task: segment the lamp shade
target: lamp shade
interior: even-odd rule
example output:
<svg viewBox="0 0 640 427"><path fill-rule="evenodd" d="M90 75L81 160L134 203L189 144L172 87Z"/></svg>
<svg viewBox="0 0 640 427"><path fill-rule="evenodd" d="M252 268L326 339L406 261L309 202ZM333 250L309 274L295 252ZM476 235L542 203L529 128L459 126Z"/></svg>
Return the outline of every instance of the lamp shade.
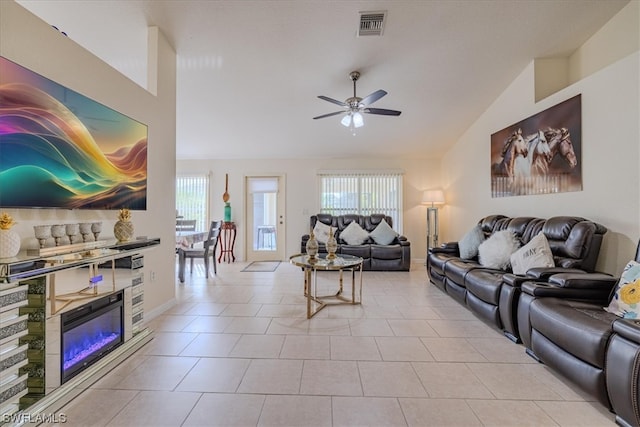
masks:
<svg viewBox="0 0 640 427"><path fill-rule="evenodd" d="M359 128L363 126L364 124L364 120L363 116L360 112L357 112L353 113L353 123L356 128Z"/></svg>
<svg viewBox="0 0 640 427"><path fill-rule="evenodd" d="M425 205L430 205L443 204L445 203L444 192L439 189L435 190L427 190L423 192L422 202L421 203Z"/></svg>

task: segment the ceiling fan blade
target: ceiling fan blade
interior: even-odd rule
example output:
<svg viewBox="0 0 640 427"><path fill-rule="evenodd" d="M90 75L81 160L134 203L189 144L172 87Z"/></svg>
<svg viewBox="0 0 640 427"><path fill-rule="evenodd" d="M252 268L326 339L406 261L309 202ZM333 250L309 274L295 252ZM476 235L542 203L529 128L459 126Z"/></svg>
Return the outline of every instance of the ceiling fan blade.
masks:
<svg viewBox="0 0 640 427"><path fill-rule="evenodd" d="M349 107L348 106L345 102L336 100L335 99L320 95L320 96L317 97L319 98L332 103L345 107Z"/></svg>
<svg viewBox="0 0 640 427"><path fill-rule="evenodd" d="M312 118L314 119L319 119L328 117L344 113L346 111L337 111L339 112L334 112L322 115L315 117Z"/></svg>
<svg viewBox="0 0 640 427"><path fill-rule="evenodd" d="M363 112L371 114L383 115L394 116L399 116L401 113L401 111L385 109L373 108L367 108L363 110Z"/></svg>
<svg viewBox="0 0 640 427"><path fill-rule="evenodd" d="M387 95L387 92L383 90L378 90L363 98L360 103L360 104L365 105L363 106L369 105L375 102L384 96Z"/></svg>

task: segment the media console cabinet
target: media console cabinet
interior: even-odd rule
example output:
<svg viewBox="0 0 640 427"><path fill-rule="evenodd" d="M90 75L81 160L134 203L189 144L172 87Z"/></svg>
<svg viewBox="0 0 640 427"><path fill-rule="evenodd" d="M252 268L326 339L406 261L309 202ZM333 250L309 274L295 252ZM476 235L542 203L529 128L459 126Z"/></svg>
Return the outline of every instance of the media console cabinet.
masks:
<svg viewBox="0 0 640 427"><path fill-rule="evenodd" d="M160 239L142 239L123 243L112 240L103 240L20 253L16 258L0 259L0 425L33 425L49 421L56 411L152 339L154 334L144 324L144 252L160 244Z"/></svg>

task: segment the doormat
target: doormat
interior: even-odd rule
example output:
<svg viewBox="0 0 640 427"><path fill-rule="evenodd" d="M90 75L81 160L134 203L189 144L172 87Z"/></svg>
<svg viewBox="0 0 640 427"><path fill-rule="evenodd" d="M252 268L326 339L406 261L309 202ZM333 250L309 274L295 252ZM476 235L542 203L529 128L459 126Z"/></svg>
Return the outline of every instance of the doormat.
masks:
<svg viewBox="0 0 640 427"><path fill-rule="evenodd" d="M274 272L280 264L280 261L254 261L241 270L243 272Z"/></svg>

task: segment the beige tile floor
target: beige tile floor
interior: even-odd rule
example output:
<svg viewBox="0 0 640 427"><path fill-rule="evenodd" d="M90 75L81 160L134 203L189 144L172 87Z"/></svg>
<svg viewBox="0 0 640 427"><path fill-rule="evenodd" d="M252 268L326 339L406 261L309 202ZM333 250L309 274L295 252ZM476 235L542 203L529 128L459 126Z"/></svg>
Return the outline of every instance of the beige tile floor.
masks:
<svg viewBox="0 0 640 427"><path fill-rule="evenodd" d="M424 266L413 264L411 272L365 272L362 306L329 306L307 321L301 270L283 262L275 272L241 272L246 263L219 264L218 275L207 280L200 264L182 285L176 281L176 306L148 323L155 332L154 340L61 410L67 416L66 426L488 426L614 426L612 414L524 353L524 347L514 344L427 282ZM320 287L333 284L337 274L328 272L319 278Z"/></svg>

